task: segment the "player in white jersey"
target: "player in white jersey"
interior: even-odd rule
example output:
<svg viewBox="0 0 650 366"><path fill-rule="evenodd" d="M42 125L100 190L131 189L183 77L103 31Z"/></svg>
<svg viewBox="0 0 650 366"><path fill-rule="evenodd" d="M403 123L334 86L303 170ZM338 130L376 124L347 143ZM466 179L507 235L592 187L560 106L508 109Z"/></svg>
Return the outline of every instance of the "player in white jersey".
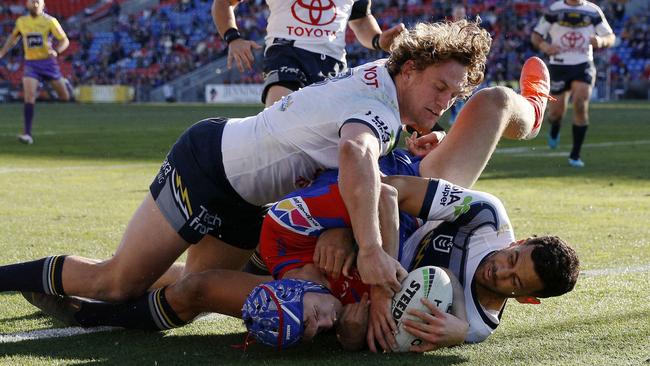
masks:
<svg viewBox="0 0 650 366"><path fill-rule="evenodd" d="M541 51L550 56L551 94L557 99L549 104L549 122L551 126L548 142L550 148L554 149L558 147L560 126L567 108L568 98L572 97L574 109L573 133L573 147L569 157L569 164L574 167L583 167L584 163L579 156L588 126L588 106L596 76L596 71L593 61L593 49L606 48L614 45L615 36L602 11L597 5L585 0L561 0L552 4L534 29L531 39L532 43Z"/></svg>
<svg viewBox="0 0 650 366"><path fill-rule="evenodd" d="M348 24L360 42L366 47L377 50L389 50L393 40L405 28L402 23L382 32L370 10L372 0L330 0L322 1L300 0L266 0L270 12L265 36L264 67L265 84L262 96L262 102L269 106L292 91L346 70L345 47L345 32ZM212 13L217 29L229 46L228 53L228 69L233 64L237 65L240 71L251 68L254 58L252 50L260 47L256 42L243 39L237 27L233 8L245 0L213 0Z"/></svg>
<svg viewBox="0 0 650 366"><path fill-rule="evenodd" d="M61 295L65 294L118 302L141 295L163 274L181 253L188 251L184 274L198 273L213 268L240 269L256 245L264 211L261 205L272 202L310 180L319 170L338 166L340 191L349 213L359 249L357 266L364 283L386 288L389 293L399 288L398 276L406 272L397 261L384 252L378 221L379 184L378 157L392 149L403 123L421 132L427 132L456 97L465 95L482 82L484 65L490 44L489 34L477 25L463 20L455 23L419 24L413 29L400 35L388 60L370 63L332 80L300 90L254 117L233 120L213 119L202 121L188 129L171 149L142 204L133 217L114 256L103 262L77 257L56 256L19 264L0 267L0 291L19 290ZM487 88L475 94L461 113L455 127L441 144L424 158L421 174L474 183L502 135L512 138L524 138L536 135L545 99L539 96L548 86L548 72L522 74L522 78L542 89L528 88L521 96L506 88ZM164 306L165 302L164 297L151 306ZM546 70L537 58L534 63Z"/></svg>

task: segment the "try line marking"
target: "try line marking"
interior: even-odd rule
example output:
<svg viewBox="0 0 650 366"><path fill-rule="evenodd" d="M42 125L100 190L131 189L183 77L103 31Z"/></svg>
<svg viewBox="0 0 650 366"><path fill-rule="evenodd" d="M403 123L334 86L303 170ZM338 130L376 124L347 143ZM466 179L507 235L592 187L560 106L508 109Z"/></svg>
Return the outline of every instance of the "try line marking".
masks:
<svg viewBox="0 0 650 366"><path fill-rule="evenodd" d="M25 332L20 332L5 334L0 334L0 344L5 343L13 343L28 340L38 340L65 337L117 330L122 328L112 327L95 327L89 328L71 327L61 328L36 330ZM581 271L580 277L593 277L607 275L615 275L642 272L650 272L650 264L640 266ZM200 321L221 321L229 316L213 313L196 318L195 322Z"/></svg>

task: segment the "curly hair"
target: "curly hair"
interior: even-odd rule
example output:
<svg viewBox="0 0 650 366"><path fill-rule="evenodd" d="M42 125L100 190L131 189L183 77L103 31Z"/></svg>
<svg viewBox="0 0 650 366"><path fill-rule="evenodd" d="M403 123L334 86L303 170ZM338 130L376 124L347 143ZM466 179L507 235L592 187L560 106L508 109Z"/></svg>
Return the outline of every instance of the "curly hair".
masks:
<svg viewBox="0 0 650 366"><path fill-rule="evenodd" d="M543 236L530 239L525 244L535 246L531 253L535 271L540 278L544 286L543 290L539 291L535 296L543 298L547 297L558 296L571 291L574 287L579 274L579 261L575 250L568 245L565 241L556 236Z"/></svg>
<svg viewBox="0 0 650 366"><path fill-rule="evenodd" d="M456 21L448 21L436 23L419 23L413 28L401 33L394 41L390 50L391 54L386 64L390 75L394 76L398 74L406 61L413 60L417 70L421 71L431 65L451 60L455 60L468 69L468 77L466 86L462 90L460 97L467 97L483 81L486 61L492 42L490 34L486 30L479 28L480 18L478 18L471 23L464 19Z"/></svg>

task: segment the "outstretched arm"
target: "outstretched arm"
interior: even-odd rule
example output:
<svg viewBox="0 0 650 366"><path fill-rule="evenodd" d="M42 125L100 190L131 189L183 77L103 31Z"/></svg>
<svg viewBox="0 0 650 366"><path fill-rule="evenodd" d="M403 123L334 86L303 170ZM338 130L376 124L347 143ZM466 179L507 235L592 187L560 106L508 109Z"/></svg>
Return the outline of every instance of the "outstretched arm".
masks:
<svg viewBox="0 0 650 366"><path fill-rule="evenodd" d="M389 292L393 293L401 288L399 279L407 274L401 266L397 260L389 256L382 248L382 241L379 228L379 217L378 210L380 187L379 172L377 164L380 150L378 140L368 127L359 123L346 123L341 129L341 137L339 145L339 186L342 198L350 215L353 232L359 247L357 266L363 282L372 285L385 286Z"/></svg>
<svg viewBox="0 0 650 366"><path fill-rule="evenodd" d="M364 47L371 49L377 49L377 45L382 50L389 51L394 39L403 31L406 29L403 23L396 25L385 31L382 31L373 15L369 14L364 17L349 21L349 25L352 30L359 41ZM374 38L378 35L378 42L373 43Z"/></svg>
<svg viewBox="0 0 650 366"><path fill-rule="evenodd" d="M222 38L228 42L228 49L227 66L229 70L235 62L240 72L242 72L246 69L251 69L254 61L253 49L258 49L262 47L255 42L243 39L240 35L238 30L234 13L234 9L239 1L237 0L214 0L211 9L211 13L216 27Z"/></svg>
<svg viewBox="0 0 650 366"><path fill-rule="evenodd" d="M18 35L16 35L12 33L8 37L5 43L0 51L0 59L4 57L9 50L15 45L18 39Z"/></svg>

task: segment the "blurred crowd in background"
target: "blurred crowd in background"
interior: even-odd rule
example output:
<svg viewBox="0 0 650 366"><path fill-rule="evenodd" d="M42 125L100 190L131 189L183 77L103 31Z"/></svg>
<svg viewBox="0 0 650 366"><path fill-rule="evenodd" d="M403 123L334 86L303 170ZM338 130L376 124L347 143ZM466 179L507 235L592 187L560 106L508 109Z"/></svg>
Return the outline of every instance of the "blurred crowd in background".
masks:
<svg viewBox="0 0 650 366"><path fill-rule="evenodd" d="M71 41L71 47L58 58L64 74L75 85L130 85L154 88L226 55L226 44L217 33L210 14L211 0L182 0L162 1L155 6L127 16L121 10L121 1L66 0L68 4L77 1L78 8L67 7L69 14L59 14L48 6L56 0L47 0L45 11L58 18ZM505 83L517 80L523 60L538 53L530 44L530 33L544 10L552 1L520 0L373 0L373 14L384 29L401 22L409 26L421 21L435 21L449 18L454 4L463 3L468 19L481 18L482 24L493 36L493 44L486 74L486 84ZM597 52L595 56L601 79L607 79L612 88L622 88L631 81L650 81L650 18L647 13L631 14L626 10L626 0L594 0L602 8L619 39L615 48ZM252 0L241 3L236 10L238 26L245 38L263 42L268 10L263 0ZM0 77L19 90L23 52L18 45L0 63ZM352 67L385 56L382 52L366 49L357 42L350 30L347 34L348 67ZM0 5L0 34L7 35L13 28L16 18L25 12L23 0L9 0ZM241 74L225 74L223 83L262 83L261 62L256 62L256 68ZM91 23L107 20L111 23L108 31L91 31Z"/></svg>

